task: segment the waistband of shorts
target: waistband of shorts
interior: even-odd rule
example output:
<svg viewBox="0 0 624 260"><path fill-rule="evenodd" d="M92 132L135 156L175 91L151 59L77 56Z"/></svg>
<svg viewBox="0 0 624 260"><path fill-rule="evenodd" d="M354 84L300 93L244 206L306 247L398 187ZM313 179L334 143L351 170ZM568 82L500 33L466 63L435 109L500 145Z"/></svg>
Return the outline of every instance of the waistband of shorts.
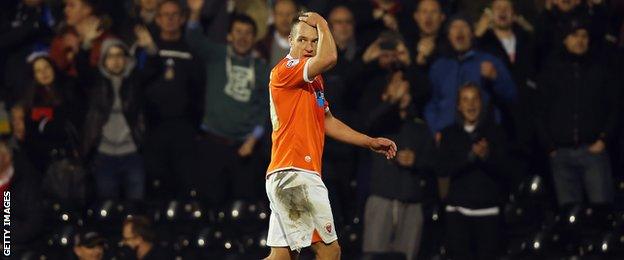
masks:
<svg viewBox="0 0 624 260"><path fill-rule="evenodd" d="M320 173L316 172L317 171L312 171L296 167L292 166L289 167L281 168L273 170L274 171L267 172L265 179L267 179L272 175L275 173L282 172L294 172L301 173L314 174L318 176L319 177L321 177Z"/></svg>

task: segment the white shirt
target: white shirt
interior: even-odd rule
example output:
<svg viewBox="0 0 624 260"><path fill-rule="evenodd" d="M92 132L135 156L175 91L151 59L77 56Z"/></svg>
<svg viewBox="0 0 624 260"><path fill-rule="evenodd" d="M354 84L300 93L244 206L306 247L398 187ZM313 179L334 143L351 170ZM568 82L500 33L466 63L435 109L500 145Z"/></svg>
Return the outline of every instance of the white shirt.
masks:
<svg viewBox="0 0 624 260"><path fill-rule="evenodd" d="M505 51L509 57L512 62L516 61L515 60L516 52L516 43L517 43L515 35L510 36L512 37L501 39L499 39L501 42Z"/></svg>

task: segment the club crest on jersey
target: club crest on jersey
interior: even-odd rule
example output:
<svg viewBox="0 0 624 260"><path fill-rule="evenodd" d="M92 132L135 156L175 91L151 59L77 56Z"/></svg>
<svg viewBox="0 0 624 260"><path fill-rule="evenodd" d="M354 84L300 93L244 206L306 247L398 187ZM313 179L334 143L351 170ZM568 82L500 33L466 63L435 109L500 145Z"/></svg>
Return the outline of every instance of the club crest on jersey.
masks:
<svg viewBox="0 0 624 260"><path fill-rule="evenodd" d="M317 104L320 107L324 107L325 105L325 101L324 92L321 90L316 90L315 93Z"/></svg>
<svg viewBox="0 0 624 260"><path fill-rule="evenodd" d="M327 223L325 226L325 230L326 228L327 233L331 234L332 232L332 225L331 223Z"/></svg>
<svg viewBox="0 0 624 260"><path fill-rule="evenodd" d="M291 68L295 66L299 63L300 60L298 59L291 59L286 63L286 67L289 68Z"/></svg>

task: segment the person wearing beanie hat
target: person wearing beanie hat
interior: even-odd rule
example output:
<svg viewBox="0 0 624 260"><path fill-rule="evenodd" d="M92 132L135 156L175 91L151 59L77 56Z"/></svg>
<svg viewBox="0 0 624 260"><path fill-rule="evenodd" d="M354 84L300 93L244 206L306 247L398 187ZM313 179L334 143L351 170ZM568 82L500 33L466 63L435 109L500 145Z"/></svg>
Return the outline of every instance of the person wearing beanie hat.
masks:
<svg viewBox="0 0 624 260"><path fill-rule="evenodd" d="M567 32L570 28L569 24L576 20L585 20L585 26L589 30L591 39L596 42L603 41L609 27L609 11L605 0L590 1L572 0L553 0L550 4L546 6L546 9L540 16L537 23L536 40L537 44L538 57L546 58L541 62L547 62L548 57L559 49L561 41L567 34Z"/></svg>
<svg viewBox="0 0 624 260"><path fill-rule="evenodd" d="M500 104L495 108L496 121L506 120L510 118L501 116L500 110L507 107L501 107L515 102L517 92L509 72L501 60L488 53L474 49L473 38L473 32L469 22L463 15L457 15L450 18L446 28L447 36L450 48L440 57L432 63L429 73L431 84L432 97L425 107L425 117L432 132L437 133L444 128L454 123L456 119L456 108L457 88L467 82L475 82L481 89L485 104L491 103Z"/></svg>
<svg viewBox="0 0 624 260"><path fill-rule="evenodd" d="M572 20L565 28L565 35L561 42L562 49L551 57L545 65L538 85L540 89L538 134L542 146L550 156L550 163L558 204L563 207L572 204L587 202L594 204L610 204L613 200L613 183L609 155L606 150L615 133L618 115L617 88L613 70L606 64L605 59L590 49L591 42L588 27L583 23Z"/></svg>

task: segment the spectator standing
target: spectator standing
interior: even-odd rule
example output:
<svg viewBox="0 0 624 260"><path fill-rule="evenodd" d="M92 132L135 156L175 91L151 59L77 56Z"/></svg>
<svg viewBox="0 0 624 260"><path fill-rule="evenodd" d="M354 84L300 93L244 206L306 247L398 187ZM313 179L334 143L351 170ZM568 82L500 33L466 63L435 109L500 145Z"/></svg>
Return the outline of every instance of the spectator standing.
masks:
<svg viewBox="0 0 624 260"><path fill-rule="evenodd" d="M258 139L264 135L264 127L268 119L268 91L267 87L269 72L267 64L253 49L253 41L256 29L253 20L245 15L236 15L229 24L228 45L216 44L203 34L199 21L200 13L204 0L190 0L186 2L191 10L190 19L187 30L187 39L189 46L195 50L199 58L206 62L207 70L207 80L205 90L205 99L201 127L204 133L199 143L200 169L212 169L197 176L202 180L194 184L201 189L200 196L214 203L222 202L227 198L255 198L259 191L255 188L254 183L261 182L261 173L253 174L259 168L255 166L258 162L257 149Z"/></svg>
<svg viewBox="0 0 624 260"><path fill-rule="evenodd" d="M70 138L77 138L78 129L81 125L84 115L80 115L80 110L76 110L75 85L73 80L58 72L53 63L45 53L36 53L29 57L29 63L32 67L30 75L32 76L31 83L18 105L25 111L25 135L19 140L24 142L24 147L39 172L45 172L51 161L60 157L78 147L71 147Z"/></svg>
<svg viewBox="0 0 624 260"><path fill-rule="evenodd" d="M416 65L428 71L429 66L433 60L437 59L438 56L443 43L443 37L440 36L442 25L446 17L443 12L441 5L437 0L424 0L419 2L413 14L413 18L417 25L418 29L416 32L408 33L408 38L410 42L408 45L414 53L411 53L415 56L414 61Z"/></svg>
<svg viewBox="0 0 624 260"><path fill-rule="evenodd" d="M368 123L370 134L385 136L396 141L399 148L396 158L390 162L372 156L371 170L370 195L367 200L365 209L364 220L363 251L374 253L402 252L409 259L415 259L418 255L423 225L423 220L422 202L424 198L424 191L420 181L433 172L433 164L434 142L428 128L422 120L414 118L414 108L411 102L411 95L409 82L401 78L400 73L395 73L386 88L381 100L370 111Z"/></svg>
<svg viewBox="0 0 624 260"><path fill-rule="evenodd" d="M550 156L550 161L558 203L562 206L569 204L582 203L585 193L590 203L610 203L613 199L613 184L608 154L605 149L614 135L618 116L618 105L614 75L599 56L590 50L591 41L588 26L579 21L574 20L568 26L561 51L550 60L544 68L539 85L541 98L539 130L542 144Z"/></svg>
<svg viewBox="0 0 624 260"><path fill-rule="evenodd" d="M450 178L450 183L446 203L446 236L449 254L454 259L497 259L499 240L499 217L501 200L506 197L503 192L509 169L507 163L504 132L499 127L484 119L483 106L480 88L473 84L468 84L458 88L457 109L460 115L460 119L457 123L447 127L442 131L439 146L439 164L437 168L439 176Z"/></svg>
<svg viewBox="0 0 624 260"><path fill-rule="evenodd" d="M299 9L296 3L292 0L276 0L273 6L273 24L270 28L265 38L258 43L258 48L264 58L268 61L268 64L271 68L287 55L290 49L288 37L290 36L291 22L295 17Z"/></svg>
<svg viewBox="0 0 624 260"><path fill-rule="evenodd" d="M425 104L429 101L431 93L430 85L428 81L428 73L432 63L436 60L447 46L446 40L441 31L443 23L446 19L439 0L426 0L419 1L413 14L413 18L417 26L417 30L407 33L407 45L410 50L414 62L408 73L412 77L417 79L421 84L414 85L412 89L412 101L415 105L416 115L421 118L423 113Z"/></svg>
<svg viewBox="0 0 624 260"><path fill-rule="evenodd" d="M473 45L473 32L469 22L460 16L455 16L448 22L447 35L452 49L432 63L429 73L429 77L431 84L431 99L425 107L425 118L432 132L436 133L455 122L456 118L456 109L457 91L459 87L467 82L473 82L481 87L484 102L491 102L497 104L510 104L515 102L517 92L509 71L499 59L487 53L475 49ZM497 114L498 120L501 115Z"/></svg>
<svg viewBox="0 0 624 260"><path fill-rule="evenodd" d="M534 41L532 33L527 31L518 23L518 19L513 2L509 0L494 0L492 4L491 12L484 12L476 27L475 32L479 48L494 55L503 62L509 70L518 92L518 103L505 105L512 120L503 121L507 136L514 144L514 150L528 163L537 163L538 159L532 152L537 144L534 119L537 112L534 109L536 105L537 84L536 76L537 72Z"/></svg>
<svg viewBox="0 0 624 260"><path fill-rule="evenodd" d="M159 34L155 41L156 54L159 67L165 68L163 73L157 76L150 84L143 86L145 98L146 136L144 149L145 163L148 181L152 185L156 184L164 188L153 195L174 197L174 195L188 196L188 189L193 175L197 174L195 146L195 139L201 116L201 101L202 97L200 89L203 84L203 71L183 36L183 28L186 17L180 2L172 0L164 0L158 6L155 21L159 29ZM140 52L139 58L144 63L148 53ZM147 33L142 36L151 38L151 34Z"/></svg>
<svg viewBox="0 0 624 260"><path fill-rule="evenodd" d="M143 198L145 177L142 157L139 153L139 149L142 143L145 126L142 111L143 103L141 89L153 76L153 72L147 69L140 73L134 69L135 65L134 59L129 55L127 46L117 39L108 39L103 45L98 75L89 97L89 107L84 128L82 147L81 152L89 158L93 154L93 168L98 199L119 199L122 186L126 198L132 200L139 200ZM145 42L144 46L154 45Z"/></svg>

